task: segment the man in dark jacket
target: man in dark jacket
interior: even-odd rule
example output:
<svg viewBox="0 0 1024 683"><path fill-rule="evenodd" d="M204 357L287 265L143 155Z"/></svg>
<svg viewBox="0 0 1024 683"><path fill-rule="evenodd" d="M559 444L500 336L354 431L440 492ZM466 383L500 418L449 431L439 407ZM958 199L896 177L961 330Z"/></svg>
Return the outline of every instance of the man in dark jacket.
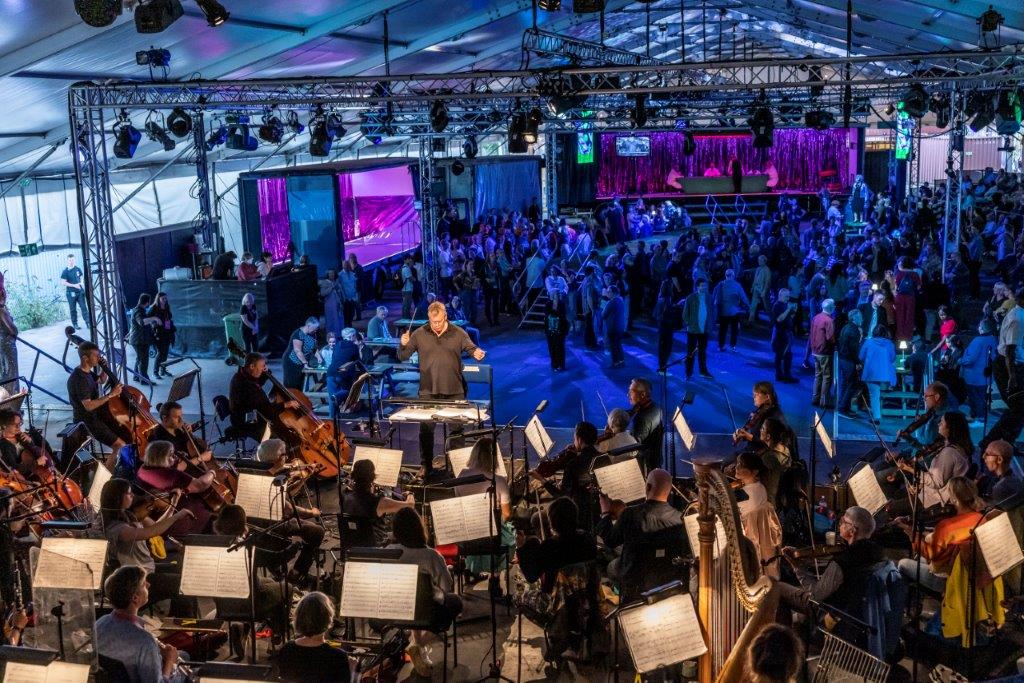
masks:
<svg viewBox="0 0 1024 683"><path fill-rule="evenodd" d="M859 384L857 367L862 336L862 315L860 310L854 309L848 315L847 322L840 331L837 342L838 368L838 391L839 401L837 405L837 410L844 414L849 414L851 401L858 389Z"/></svg>
<svg viewBox="0 0 1024 683"><path fill-rule="evenodd" d="M685 358L686 379L691 378L694 362L694 354L698 358L701 375L706 378L713 378L707 367L707 356L708 334L712 324L713 310L708 293L708 284L706 279L702 277L696 280L696 290L686 298L683 309L683 322L687 332L687 354Z"/></svg>
<svg viewBox="0 0 1024 683"><path fill-rule="evenodd" d="M649 380L642 378L634 378L630 383L628 394L630 405L631 422L630 433L641 447L639 454L640 461L646 472L662 465L663 428L661 408L652 401L652 386Z"/></svg>
<svg viewBox="0 0 1024 683"><path fill-rule="evenodd" d="M344 328L341 333L341 339L336 341L326 373L327 387L331 417L334 418L339 404L343 405L357 375L360 351L355 342L356 332L355 328Z"/></svg>

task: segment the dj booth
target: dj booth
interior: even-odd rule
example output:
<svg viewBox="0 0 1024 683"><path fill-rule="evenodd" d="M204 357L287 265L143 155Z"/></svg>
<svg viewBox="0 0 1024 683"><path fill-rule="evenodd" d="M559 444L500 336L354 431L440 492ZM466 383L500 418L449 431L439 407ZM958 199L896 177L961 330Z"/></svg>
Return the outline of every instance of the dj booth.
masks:
<svg viewBox="0 0 1024 683"><path fill-rule="evenodd" d="M224 316L239 313L242 297L247 293L253 293L259 317L260 336L259 350L276 356L284 350L291 335L310 316L318 316L321 311L318 295L317 271L315 267L306 267L275 275L266 280L244 282L235 280L158 280L159 292L167 294L176 326L175 350L184 355L215 357L226 355L226 342Z"/></svg>
<svg viewBox="0 0 1024 683"><path fill-rule="evenodd" d="M683 192L687 194L730 194L736 192L733 183L731 176L700 176L698 177L681 177L676 180ZM768 176L764 174L743 175L741 182L741 193L763 193L767 191Z"/></svg>

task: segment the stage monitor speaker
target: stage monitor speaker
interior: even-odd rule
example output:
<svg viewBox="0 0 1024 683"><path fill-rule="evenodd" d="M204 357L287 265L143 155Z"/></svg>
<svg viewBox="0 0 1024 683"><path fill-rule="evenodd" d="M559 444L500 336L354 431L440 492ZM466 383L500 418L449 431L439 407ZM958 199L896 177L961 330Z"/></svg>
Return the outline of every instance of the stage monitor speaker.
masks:
<svg viewBox="0 0 1024 683"><path fill-rule="evenodd" d="M432 197L440 199L440 198L444 198L447 193L447 183L443 180L439 180L430 182L430 193Z"/></svg>

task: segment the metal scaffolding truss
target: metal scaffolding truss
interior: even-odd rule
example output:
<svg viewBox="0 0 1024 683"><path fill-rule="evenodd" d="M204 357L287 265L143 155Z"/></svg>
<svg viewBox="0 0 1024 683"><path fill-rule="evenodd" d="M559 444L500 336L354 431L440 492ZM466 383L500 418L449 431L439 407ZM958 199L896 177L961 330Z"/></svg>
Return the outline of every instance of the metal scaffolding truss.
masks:
<svg viewBox="0 0 1024 683"><path fill-rule="evenodd" d="M538 29L533 28L523 31L522 50L540 55L541 57L556 56L573 60L577 63L610 64L629 66L642 66L666 63L663 61L634 52Z"/></svg>
<svg viewBox="0 0 1024 683"><path fill-rule="evenodd" d="M439 278L437 256L437 225L439 217L440 203L432 191L432 184L435 180L434 150L430 140L424 139L419 146L419 162L418 166L421 208L421 247L423 259L422 282L423 293L438 292Z"/></svg>
<svg viewBox="0 0 1024 683"><path fill-rule="evenodd" d="M942 229L941 234L943 255L942 275L945 279L950 243L957 249L960 242L961 219L962 215L961 188L963 177L965 126L964 112L965 93L955 89L950 96L950 119L952 126L950 130L946 171L947 177Z"/></svg>

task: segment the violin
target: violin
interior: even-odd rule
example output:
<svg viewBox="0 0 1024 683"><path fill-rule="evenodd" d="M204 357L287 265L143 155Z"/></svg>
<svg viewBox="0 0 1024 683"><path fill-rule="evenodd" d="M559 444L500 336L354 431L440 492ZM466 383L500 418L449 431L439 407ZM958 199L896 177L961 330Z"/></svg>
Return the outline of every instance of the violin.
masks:
<svg viewBox="0 0 1024 683"><path fill-rule="evenodd" d="M754 427L764 420L764 414L772 407L766 403L752 411L749 415L747 420L744 425L735 431L733 437L733 446L739 445L742 439L739 432L744 432L753 433Z"/></svg>
<svg viewBox="0 0 1024 683"><path fill-rule="evenodd" d="M564 448L555 456L551 458L542 460L534 470L540 476L546 478L565 468L570 463L579 455L579 451L571 444Z"/></svg>
<svg viewBox="0 0 1024 683"><path fill-rule="evenodd" d="M925 446L912 436L913 433L926 424L935 416L935 410L930 408L923 413L919 415L898 433L893 445L898 444L901 440L905 440L914 447L921 448Z"/></svg>
<svg viewBox="0 0 1024 683"><path fill-rule="evenodd" d="M157 494L144 491L135 496L130 511L139 521L148 517L153 518L154 512L158 518L166 511L170 509L172 513L176 512L183 493L180 489L166 493Z"/></svg>

